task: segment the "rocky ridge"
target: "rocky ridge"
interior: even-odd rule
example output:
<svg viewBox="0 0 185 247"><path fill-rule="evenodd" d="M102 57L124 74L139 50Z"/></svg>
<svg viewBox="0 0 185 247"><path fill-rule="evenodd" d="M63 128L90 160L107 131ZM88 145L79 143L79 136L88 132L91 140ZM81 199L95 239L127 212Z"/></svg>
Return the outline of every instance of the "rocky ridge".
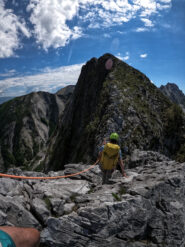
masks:
<svg viewBox="0 0 185 247"><path fill-rule="evenodd" d="M115 131L119 134L122 151L127 150L129 155L135 149L152 150L157 151L174 158L180 157L181 161L185 160L184 150L185 138L185 118L181 111L180 107L176 106L155 86L150 81L144 74L137 70L110 54L106 54L98 58L93 58L82 67L81 73L72 96L68 105L65 109L58 132L48 152L47 163L46 169L50 170L54 169L57 170L62 168L66 163L73 162L89 162L97 157L97 147L101 144L103 139L109 137L110 133ZM107 70L105 64L110 59L113 64L111 69Z"/></svg>
<svg viewBox="0 0 185 247"><path fill-rule="evenodd" d="M98 58L93 58L82 67L81 73L76 86L69 86L61 90L55 94L51 94L44 92L33 93L25 96L19 97L0 105L0 169L4 170L14 166L21 166L28 170L29 169L40 171L58 170L63 169L65 164L82 162L88 163L97 158L98 146L102 144L103 139L108 139L111 132L117 132L120 137L120 144L122 151L129 155L136 149L151 150L160 152L171 158L181 162L185 161L185 118L181 109L178 105L174 104L155 86L150 81L144 74L110 54L106 54ZM112 66L107 67L107 62Z"/></svg>
<svg viewBox="0 0 185 247"><path fill-rule="evenodd" d="M0 190L0 225L32 226L41 230L41 245L45 247L66 247L70 246L79 247L111 246L130 247L161 247L165 246L172 247L183 247L185 243L185 195L185 163L178 163L158 153L151 151L146 151L134 150L130 162L131 169L127 170L128 178L123 178L117 170L112 177L112 184L105 185L101 185L101 171L98 166L87 172L77 176L65 179L53 180L24 180L20 181L6 178L0 178L1 185ZM48 175L36 172L23 172L18 168L7 171L12 174L31 176L53 176L73 173L87 168L87 165L81 164L68 164L63 171L54 172L50 171Z"/></svg>

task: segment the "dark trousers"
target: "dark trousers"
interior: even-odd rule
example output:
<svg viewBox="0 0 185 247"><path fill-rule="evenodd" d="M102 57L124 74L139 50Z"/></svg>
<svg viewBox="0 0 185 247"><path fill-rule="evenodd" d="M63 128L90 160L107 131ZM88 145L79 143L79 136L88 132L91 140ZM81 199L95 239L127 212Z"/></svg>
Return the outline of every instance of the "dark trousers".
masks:
<svg viewBox="0 0 185 247"><path fill-rule="evenodd" d="M112 174L114 170L114 169L110 170L102 170L102 184L109 184L110 183L109 179L110 181Z"/></svg>

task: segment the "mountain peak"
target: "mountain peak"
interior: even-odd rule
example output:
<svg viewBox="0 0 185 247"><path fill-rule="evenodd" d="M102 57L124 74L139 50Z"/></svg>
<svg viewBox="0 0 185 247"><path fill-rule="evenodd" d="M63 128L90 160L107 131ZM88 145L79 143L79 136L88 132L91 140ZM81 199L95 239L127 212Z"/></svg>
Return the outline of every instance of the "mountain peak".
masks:
<svg viewBox="0 0 185 247"><path fill-rule="evenodd" d="M129 155L136 149L158 151L181 162L185 159L184 146L184 120L181 109L170 101L144 74L120 60L111 54L107 53L98 58L92 58L82 67L80 76L76 85L64 88L55 94L51 94L42 92L35 93L17 98L0 106L0 137L1 141L0 146L0 167L5 168L10 165L29 165L34 169L39 166L39 169L52 170L56 170L63 169L65 164L72 162L82 162L87 163L97 159L98 149L104 139L108 141L109 137L112 132L117 132L120 137L120 146L122 151L128 150L127 154ZM167 92L172 92L169 88Z"/></svg>
<svg viewBox="0 0 185 247"><path fill-rule="evenodd" d="M160 89L163 93L165 95L169 98L172 102L177 104L180 105L184 112L185 112L185 96L184 94L175 83L170 83L168 82L165 86L161 86Z"/></svg>
<svg viewBox="0 0 185 247"><path fill-rule="evenodd" d="M122 151L126 147L131 152L137 148L163 152L167 155L174 153L177 148L176 143L172 149L171 145L167 147L165 142L166 134L166 127L163 123L167 113L167 109L173 105L161 92L157 87L153 85L150 81L144 74L115 57L111 54L107 53L98 58L93 58L83 66L73 94L68 105L65 109L60 128L51 156L48 166L58 170L67 163L72 162L89 162L97 157L97 147L101 144L103 139L109 137L112 132L117 132L120 137L120 144Z"/></svg>

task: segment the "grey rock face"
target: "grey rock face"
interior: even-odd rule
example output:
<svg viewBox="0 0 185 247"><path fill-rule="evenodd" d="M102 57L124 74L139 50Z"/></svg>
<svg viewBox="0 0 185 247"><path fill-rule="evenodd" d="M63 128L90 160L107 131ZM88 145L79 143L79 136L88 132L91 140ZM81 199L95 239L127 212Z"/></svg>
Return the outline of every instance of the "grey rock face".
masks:
<svg viewBox="0 0 185 247"><path fill-rule="evenodd" d="M61 200L60 198L51 198L50 200L52 208L53 213L57 216L62 216L64 213L64 206L65 200Z"/></svg>
<svg viewBox="0 0 185 247"><path fill-rule="evenodd" d="M74 86L68 86L67 89L64 88L56 94L52 94L45 92L38 92L16 98L4 104L0 105L0 137L1 141L0 148L0 167L2 171L14 165L21 166L28 165L33 168L40 165L45 157L45 150L48 144L49 137L54 133L54 131L57 127L69 98L72 94Z"/></svg>
<svg viewBox="0 0 185 247"><path fill-rule="evenodd" d="M56 95L62 97L64 99L69 100L70 96L73 94L75 87L74 85L71 85L67 86L63 88L56 93Z"/></svg>
<svg viewBox="0 0 185 247"><path fill-rule="evenodd" d="M185 114L185 97L184 93L180 90L176 84L172 83L168 83L164 86L161 86L160 89L164 94L165 95L173 102L180 105L182 108Z"/></svg>
<svg viewBox="0 0 185 247"><path fill-rule="evenodd" d="M3 217L2 219L3 221L4 222L0 222L0 225L4 224L7 225L17 225L23 227L35 227L39 228L40 226L40 224L33 216L24 206L24 202L23 197L22 199L20 195L18 198L8 196L4 197L0 195L0 202L1 200L0 209L1 214ZM6 213L6 217L5 215Z"/></svg>
<svg viewBox="0 0 185 247"><path fill-rule="evenodd" d="M138 149L135 149L132 153L129 160L129 168L132 168L138 166L136 165L142 166L146 164L150 161L155 162L153 161L160 162L169 161L169 158L163 155L153 151L142 151Z"/></svg>
<svg viewBox="0 0 185 247"><path fill-rule="evenodd" d="M106 185L101 185L101 172L98 166L87 172L76 177L56 180L32 180L24 181L12 180L5 178L0 178L1 185L0 196L0 225L33 226L41 230L41 241L43 246L70 247L68 246L81 247L111 246L130 247L161 247L165 246L172 247L183 247L185 243L185 198L184 194L185 188L185 163L178 163L151 151L146 152L135 150L132 157L133 168L127 171L128 178L123 178L117 170L112 179L112 184ZM84 165L80 164L68 164L64 173L77 172L84 169ZM58 175L62 172L50 172L50 175Z"/></svg>
<svg viewBox="0 0 185 247"><path fill-rule="evenodd" d="M31 203L32 213L33 211L35 216L36 215L38 219L43 223L41 224L45 224L50 215L50 211L48 210L46 206L50 207L48 206L50 205L46 205L46 203L42 200L38 198L34 198L32 202Z"/></svg>
<svg viewBox="0 0 185 247"><path fill-rule="evenodd" d="M152 161L135 170L138 175L130 182L125 179L120 179L115 186L102 185L102 189L104 193L100 193L101 190L94 192L94 196L101 198L99 206L92 199L79 209L68 216L57 219L52 218L48 219L48 224L49 228L44 230L42 233L43 240L47 242L48 246L110 246L116 243L120 246L183 246L185 240L184 235L184 198L181 197L184 189L184 174L185 164L178 164L172 161L160 162ZM108 197L103 203L103 195ZM110 201L113 197L116 201ZM115 193L117 193L117 197L114 197ZM45 240L48 236L49 241ZM91 194L86 197L91 197Z"/></svg>

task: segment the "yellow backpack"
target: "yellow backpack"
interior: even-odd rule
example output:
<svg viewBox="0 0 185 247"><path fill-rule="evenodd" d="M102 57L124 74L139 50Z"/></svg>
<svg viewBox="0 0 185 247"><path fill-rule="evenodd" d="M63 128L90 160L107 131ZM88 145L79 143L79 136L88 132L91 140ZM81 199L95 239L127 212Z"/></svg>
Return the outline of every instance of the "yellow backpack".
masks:
<svg viewBox="0 0 185 247"><path fill-rule="evenodd" d="M120 148L119 145L111 143L107 143L104 147L104 150L103 150L100 162L103 170L111 170L115 168L117 164L119 156L119 152Z"/></svg>

